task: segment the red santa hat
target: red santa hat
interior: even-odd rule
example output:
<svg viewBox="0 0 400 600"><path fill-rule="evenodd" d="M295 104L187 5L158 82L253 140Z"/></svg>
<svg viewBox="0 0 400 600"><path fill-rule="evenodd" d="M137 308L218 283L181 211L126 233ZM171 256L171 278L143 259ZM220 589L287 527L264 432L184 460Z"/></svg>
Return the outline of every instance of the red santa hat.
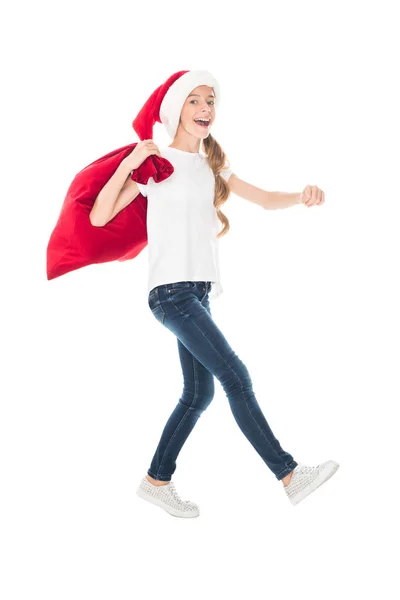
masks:
<svg viewBox="0 0 400 600"><path fill-rule="evenodd" d="M153 127L156 121L163 124L171 138L175 137L178 128L181 110L188 95L197 87L201 85L206 85L213 88L215 96L214 106L218 106L220 102L220 87L217 81L211 73L205 70L184 70L176 72L172 75L152 93L132 123L133 128L141 140L153 138Z"/></svg>

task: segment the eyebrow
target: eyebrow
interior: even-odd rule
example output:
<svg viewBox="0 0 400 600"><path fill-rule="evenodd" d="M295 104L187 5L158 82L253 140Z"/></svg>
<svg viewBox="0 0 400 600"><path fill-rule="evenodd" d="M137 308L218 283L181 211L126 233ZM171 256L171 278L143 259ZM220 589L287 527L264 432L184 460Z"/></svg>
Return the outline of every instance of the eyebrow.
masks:
<svg viewBox="0 0 400 600"><path fill-rule="evenodd" d="M194 96L199 96L199 94L191 94L187 97ZM215 98L215 96L211 94L207 97Z"/></svg>

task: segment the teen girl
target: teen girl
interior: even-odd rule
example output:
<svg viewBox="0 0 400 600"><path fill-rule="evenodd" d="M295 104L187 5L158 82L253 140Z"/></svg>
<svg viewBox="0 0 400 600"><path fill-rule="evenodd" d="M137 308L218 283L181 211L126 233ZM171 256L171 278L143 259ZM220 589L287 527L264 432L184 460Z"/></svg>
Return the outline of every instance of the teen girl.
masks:
<svg viewBox="0 0 400 600"><path fill-rule="evenodd" d="M137 131L150 133L154 121L163 122L173 142L159 149L152 139L143 139L124 160L107 184L107 194L99 195L90 215L92 225L103 226L140 194L148 199L147 212L148 256L149 260L148 303L155 318L176 336L184 383L182 395L166 424L147 473L140 483L137 494L175 516L194 517L199 516L199 508L194 502L181 500L171 479L176 467L176 461L180 451L198 419L212 401L214 394L214 376L219 380L227 396L234 418L243 433L284 488L293 505L299 502L333 475L340 465L331 459L316 466L305 466L284 450L270 428L253 392L251 378L245 365L229 344L211 316L210 299L217 298L223 291L220 279L218 239L229 231L229 223L221 208L231 192L266 209L284 208L301 203L309 207L324 203L324 192L315 186L307 186L302 193L273 193L265 191L239 179L226 164L226 157L221 147L210 133L220 98L219 84L208 71L180 71L172 76L152 94L133 124ZM156 183L150 178L146 186L133 181L130 176L150 155L163 156L173 165L174 171L166 180ZM218 232L220 221L224 227Z"/></svg>

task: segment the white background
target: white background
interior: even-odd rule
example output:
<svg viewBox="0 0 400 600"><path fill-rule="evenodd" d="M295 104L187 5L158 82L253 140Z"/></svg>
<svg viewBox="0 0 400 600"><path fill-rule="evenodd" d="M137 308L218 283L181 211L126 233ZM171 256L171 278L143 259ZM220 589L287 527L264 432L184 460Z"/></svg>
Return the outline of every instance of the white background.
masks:
<svg viewBox="0 0 400 600"><path fill-rule="evenodd" d="M3 15L2 174L2 351L0 455L1 597L6 600L35 598L65 600L154 598L199 599L244 598L316 599L399 597L395 567L398 536L399 272L399 160L398 27L394 2L140 2L116 2L20 3ZM130 124L151 93L175 71L209 69L221 84L221 103L212 132L222 146L237 176L268 191L300 192L309 184L325 190L325 205L267 211L232 194L223 209L232 228L220 242L223 293L211 306L213 318L250 371L256 396L276 436L295 459L312 466L330 458L341 464L334 477L294 508L283 489L237 426L218 380L214 400L198 422L179 455L174 480L181 496L200 505L200 518L178 519L136 497L136 488L147 471L165 423L180 397L183 383L175 336L154 319L147 304L147 247L135 260L90 266L48 282L46 278L46 247L74 174L107 152L138 140ZM170 143L162 124L155 124L155 143Z"/></svg>

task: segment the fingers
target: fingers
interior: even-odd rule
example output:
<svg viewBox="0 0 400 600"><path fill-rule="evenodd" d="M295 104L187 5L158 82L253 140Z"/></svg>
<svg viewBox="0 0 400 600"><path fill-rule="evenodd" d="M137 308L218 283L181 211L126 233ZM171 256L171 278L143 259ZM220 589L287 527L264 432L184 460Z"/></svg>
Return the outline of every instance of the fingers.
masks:
<svg viewBox="0 0 400 600"><path fill-rule="evenodd" d="M304 191L302 195L303 195L303 202L305 206L309 207L319 205L325 202L325 195L323 191L316 186L307 186Z"/></svg>
<svg viewBox="0 0 400 600"><path fill-rule="evenodd" d="M301 201L306 205L311 200L312 192L312 186L309 185L305 187L301 195Z"/></svg>
<svg viewBox="0 0 400 600"><path fill-rule="evenodd" d="M140 142L140 145L144 147L145 148L148 155L151 155L156 154L161 157L161 154L158 147L154 142L152 139L145 139Z"/></svg>
<svg viewBox="0 0 400 600"><path fill-rule="evenodd" d="M144 140L150 152L151 150L153 154L155 153L161 156L158 146L154 143L152 139L148 139L150 140Z"/></svg>

